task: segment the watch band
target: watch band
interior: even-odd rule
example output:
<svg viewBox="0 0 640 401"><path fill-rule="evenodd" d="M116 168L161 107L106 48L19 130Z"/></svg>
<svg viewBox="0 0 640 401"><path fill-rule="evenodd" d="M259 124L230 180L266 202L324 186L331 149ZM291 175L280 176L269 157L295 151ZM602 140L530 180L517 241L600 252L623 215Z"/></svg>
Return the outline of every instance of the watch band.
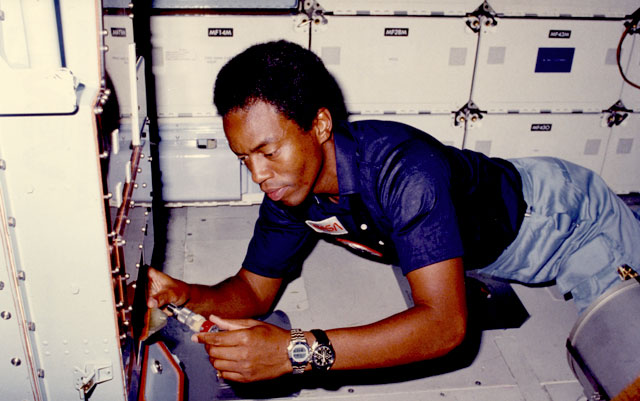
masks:
<svg viewBox="0 0 640 401"><path fill-rule="evenodd" d="M306 338L304 335L304 331L298 328L293 328L295 329L291 329L291 337L292 341L302 341L306 342Z"/></svg>
<svg viewBox="0 0 640 401"><path fill-rule="evenodd" d="M328 337L324 331L317 329L311 330L311 332L315 337L315 341L312 346L311 364L313 369L319 371L327 371L332 367L335 361L335 352Z"/></svg>
<svg viewBox="0 0 640 401"><path fill-rule="evenodd" d="M309 331L315 336L316 342L322 345L329 345L330 343L330 339L329 341L328 337L324 331L319 329L314 329Z"/></svg>
<svg viewBox="0 0 640 401"><path fill-rule="evenodd" d="M290 361L291 362L294 374L299 374L304 373L306 366L311 358L311 349L306 340L304 333L301 329L291 329L291 340L287 349Z"/></svg>

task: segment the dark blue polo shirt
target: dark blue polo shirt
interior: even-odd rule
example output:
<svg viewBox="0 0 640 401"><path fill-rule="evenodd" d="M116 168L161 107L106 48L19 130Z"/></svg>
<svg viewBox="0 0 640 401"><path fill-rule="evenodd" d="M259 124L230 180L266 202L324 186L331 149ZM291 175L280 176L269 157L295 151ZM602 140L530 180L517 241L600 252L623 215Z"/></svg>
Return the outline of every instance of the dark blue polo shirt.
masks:
<svg viewBox="0 0 640 401"><path fill-rule="evenodd" d="M519 174L510 162L500 159L487 157L479 153L446 146L427 134L407 125L383 121L363 121L342 124L334 130L339 191L339 203L333 203L326 196L314 195L298 206L288 207L265 197L244 262L243 267L257 274L276 278L283 277L298 269L319 238L344 246L367 257L400 266L404 274L421 267L456 257L463 257L466 268L479 268L492 263L515 238L526 210Z"/></svg>

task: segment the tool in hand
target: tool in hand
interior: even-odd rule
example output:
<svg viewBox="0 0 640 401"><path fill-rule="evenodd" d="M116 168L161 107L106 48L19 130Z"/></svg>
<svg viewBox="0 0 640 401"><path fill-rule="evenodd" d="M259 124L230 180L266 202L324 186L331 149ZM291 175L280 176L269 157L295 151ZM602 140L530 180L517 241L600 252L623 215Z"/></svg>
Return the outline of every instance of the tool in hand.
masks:
<svg viewBox="0 0 640 401"><path fill-rule="evenodd" d="M183 306L182 307L171 304L167 304L165 307L168 312L181 323L184 324L194 332L218 332L219 328L203 316ZM146 339L166 326L169 316L159 308L150 308L148 315L148 328L142 339Z"/></svg>
<svg viewBox="0 0 640 401"><path fill-rule="evenodd" d="M172 313L175 318L180 322L186 325L194 332L218 332L219 328L203 316L183 306L179 307L173 304L168 304L166 307L168 311Z"/></svg>

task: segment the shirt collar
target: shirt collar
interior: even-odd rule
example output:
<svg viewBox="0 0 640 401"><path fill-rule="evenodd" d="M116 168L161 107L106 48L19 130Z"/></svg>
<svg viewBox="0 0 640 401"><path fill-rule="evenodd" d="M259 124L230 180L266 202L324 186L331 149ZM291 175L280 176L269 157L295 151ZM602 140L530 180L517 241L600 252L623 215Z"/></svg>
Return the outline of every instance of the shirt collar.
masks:
<svg viewBox="0 0 640 401"><path fill-rule="evenodd" d="M339 191L339 195L347 195L359 192L356 178L357 164L357 155L358 157L357 144L354 139L349 130L349 122L344 122L337 126L333 133L334 137L335 150Z"/></svg>

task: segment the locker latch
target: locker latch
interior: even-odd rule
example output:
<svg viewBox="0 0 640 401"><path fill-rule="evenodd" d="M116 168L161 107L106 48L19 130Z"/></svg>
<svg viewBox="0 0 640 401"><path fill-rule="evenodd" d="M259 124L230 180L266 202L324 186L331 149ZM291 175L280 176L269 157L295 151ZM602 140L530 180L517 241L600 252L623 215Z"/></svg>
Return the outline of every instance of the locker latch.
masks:
<svg viewBox="0 0 640 401"><path fill-rule="evenodd" d="M626 108L622 102L623 101L618 101L608 109L602 112L609 114L604 115L607 127L619 126L628 116L632 111Z"/></svg>
<svg viewBox="0 0 640 401"><path fill-rule="evenodd" d="M86 364L83 370L74 367L74 384L79 393L81 401L85 399L87 394L92 390L95 385L113 379L113 371L111 362L105 362L101 363Z"/></svg>
<svg viewBox="0 0 640 401"><path fill-rule="evenodd" d="M474 11L466 15L466 23L469 28L475 33L477 33L481 30L483 26L488 28L496 26L497 22L495 18L497 14L492 8L486 0Z"/></svg>
<svg viewBox="0 0 640 401"><path fill-rule="evenodd" d="M625 27L629 28L629 30L628 34L635 34L640 33L640 8L639 8L628 17L632 20L624 23Z"/></svg>
<svg viewBox="0 0 640 401"><path fill-rule="evenodd" d="M320 24L327 24L327 20L324 14L325 12L324 8L315 0L305 0L302 4L303 8L303 12L306 13L310 21L317 25Z"/></svg>
<svg viewBox="0 0 640 401"><path fill-rule="evenodd" d="M456 112L454 116L454 125L458 126L467 122L474 123L483 118L482 111L477 107L473 101L469 101L469 102Z"/></svg>

